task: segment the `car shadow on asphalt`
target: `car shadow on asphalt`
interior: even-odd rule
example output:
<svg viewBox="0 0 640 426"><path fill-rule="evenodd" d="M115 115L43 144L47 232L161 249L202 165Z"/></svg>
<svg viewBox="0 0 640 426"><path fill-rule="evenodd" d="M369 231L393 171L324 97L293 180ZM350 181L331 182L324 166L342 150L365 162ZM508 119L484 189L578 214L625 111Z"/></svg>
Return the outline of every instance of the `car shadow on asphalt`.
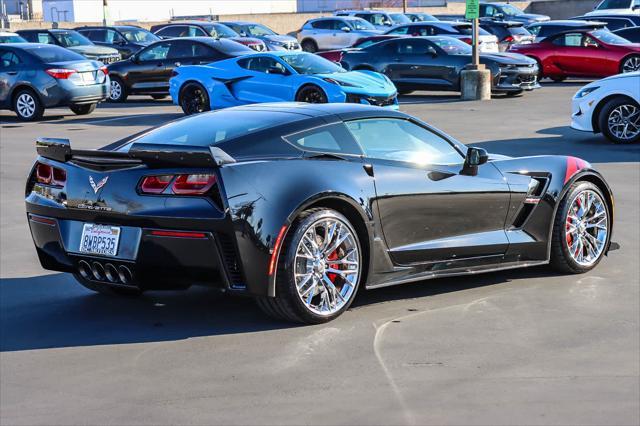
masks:
<svg viewBox="0 0 640 426"><path fill-rule="evenodd" d="M260 311L250 298L226 297L216 290L198 287L183 291L148 292L139 298L110 297L94 293L81 287L70 274L56 274L0 280L0 352L96 345L138 343L181 340L194 337L256 332L290 328L298 325L270 319ZM548 268L532 268L527 270L520 270L486 274L479 276L430 280L411 284L359 292L352 309L359 310L371 305L405 299L410 310L411 300L478 287L503 284L515 279L554 275Z"/></svg>
<svg viewBox="0 0 640 426"><path fill-rule="evenodd" d="M640 144L619 145L611 143L601 134L596 135L576 131L567 126L560 126L541 130L537 132L541 137L531 138L510 139L476 142L473 146L481 147L492 153L516 157L521 157L543 155L558 155L575 156L593 163L640 162Z"/></svg>

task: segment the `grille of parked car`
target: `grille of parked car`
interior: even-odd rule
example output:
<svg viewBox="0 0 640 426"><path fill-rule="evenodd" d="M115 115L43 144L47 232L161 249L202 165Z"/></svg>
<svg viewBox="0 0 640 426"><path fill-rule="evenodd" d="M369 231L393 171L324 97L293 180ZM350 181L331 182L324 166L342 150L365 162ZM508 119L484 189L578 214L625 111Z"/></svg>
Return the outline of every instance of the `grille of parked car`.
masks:
<svg viewBox="0 0 640 426"><path fill-rule="evenodd" d="M119 54L115 55L106 55L102 56L102 55L96 57L95 60L101 61L102 63L107 64L113 63L118 61L121 60L121 56L122 55Z"/></svg>
<svg viewBox="0 0 640 426"><path fill-rule="evenodd" d="M367 103L371 105L378 106L386 106L393 105L395 102L396 94L388 97L380 96L371 96L352 94L347 94L346 102L351 103Z"/></svg>

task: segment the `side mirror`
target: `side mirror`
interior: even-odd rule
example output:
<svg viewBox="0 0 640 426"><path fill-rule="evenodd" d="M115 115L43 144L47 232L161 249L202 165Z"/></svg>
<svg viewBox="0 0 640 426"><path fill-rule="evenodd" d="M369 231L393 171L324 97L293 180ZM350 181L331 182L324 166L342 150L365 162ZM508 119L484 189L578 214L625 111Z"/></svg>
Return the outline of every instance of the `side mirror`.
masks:
<svg viewBox="0 0 640 426"><path fill-rule="evenodd" d="M138 62L139 64L139 59L137 54L132 54L134 55L131 55L129 59L130 59L130 61L137 64Z"/></svg>
<svg viewBox="0 0 640 426"><path fill-rule="evenodd" d="M351 30L351 28L347 26L345 26L341 28L341 31L346 32L350 32Z"/></svg>
<svg viewBox="0 0 640 426"><path fill-rule="evenodd" d="M277 67L269 67L266 72L267 72L267 74L286 75L287 73L284 69Z"/></svg>
<svg viewBox="0 0 640 426"><path fill-rule="evenodd" d="M489 156L486 150L482 148L469 147L467 151L463 168L460 174L475 176L477 172L478 167L488 162Z"/></svg>

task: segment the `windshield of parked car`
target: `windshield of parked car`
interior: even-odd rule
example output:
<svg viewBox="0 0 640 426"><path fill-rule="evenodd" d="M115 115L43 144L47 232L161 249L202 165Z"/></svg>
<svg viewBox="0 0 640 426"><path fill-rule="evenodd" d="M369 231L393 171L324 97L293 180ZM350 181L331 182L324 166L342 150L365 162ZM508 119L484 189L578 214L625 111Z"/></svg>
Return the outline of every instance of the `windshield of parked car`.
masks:
<svg viewBox="0 0 640 426"><path fill-rule="evenodd" d="M393 13L389 15L393 21L393 23L398 24L402 24L411 23L411 21L408 17L401 13Z"/></svg>
<svg viewBox="0 0 640 426"><path fill-rule="evenodd" d="M222 24L211 24L205 26L206 29L211 36L217 38L227 38L237 37L241 36L230 28Z"/></svg>
<svg viewBox="0 0 640 426"><path fill-rule="evenodd" d="M297 72L300 74L310 75L346 72L342 67L326 59L311 53L300 53L296 54L284 55L280 57Z"/></svg>
<svg viewBox="0 0 640 426"><path fill-rule="evenodd" d="M45 45L39 44L25 48L26 52L38 58L45 63L65 62L87 60L82 55L58 46L52 45Z"/></svg>
<svg viewBox="0 0 640 426"><path fill-rule="evenodd" d="M160 40L160 38L152 33L148 31L141 29L121 29L120 31L123 35L127 41L135 43L151 43Z"/></svg>
<svg viewBox="0 0 640 426"><path fill-rule="evenodd" d="M349 21L348 21L355 30L375 30L375 28L372 24L365 20L361 18L359 18Z"/></svg>
<svg viewBox="0 0 640 426"><path fill-rule="evenodd" d="M518 8L510 4L506 4L502 6L502 13L506 16L516 16L524 14L524 12Z"/></svg>
<svg viewBox="0 0 640 426"><path fill-rule="evenodd" d="M612 33L608 30L602 29L600 30L592 31L590 34L597 39L607 44L618 45L622 45L631 44L631 41Z"/></svg>
<svg viewBox="0 0 640 426"><path fill-rule="evenodd" d="M596 10L615 9L626 9L631 7L631 0L605 0L597 6ZM636 1L637 4L640 5L640 2Z"/></svg>
<svg viewBox="0 0 640 426"><path fill-rule="evenodd" d="M431 15L424 13L417 13L413 14L413 16L418 19L415 20L425 22L434 21L438 21L438 18L435 17Z"/></svg>
<svg viewBox="0 0 640 426"><path fill-rule="evenodd" d="M449 55L470 55L472 50L471 46L457 39L450 37L433 37L428 39L437 46L443 50Z"/></svg>
<svg viewBox="0 0 640 426"><path fill-rule="evenodd" d="M55 38L61 45L65 47L84 46L89 46L94 44L90 40L79 33L74 31L67 32L54 32L52 33Z"/></svg>
<svg viewBox="0 0 640 426"><path fill-rule="evenodd" d="M17 35L0 35L0 43L26 43L27 41L23 38Z"/></svg>
<svg viewBox="0 0 640 426"><path fill-rule="evenodd" d="M277 33L272 30L264 25L256 24L248 24L243 26L244 32L251 36L257 37L271 35L277 35Z"/></svg>

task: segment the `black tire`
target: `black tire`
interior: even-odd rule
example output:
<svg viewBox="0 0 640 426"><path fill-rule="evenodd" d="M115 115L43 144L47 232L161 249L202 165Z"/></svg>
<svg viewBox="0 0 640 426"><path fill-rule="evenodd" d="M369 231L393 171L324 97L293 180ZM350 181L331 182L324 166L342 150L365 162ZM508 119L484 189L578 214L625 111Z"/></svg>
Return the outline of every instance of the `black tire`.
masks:
<svg viewBox="0 0 640 426"><path fill-rule="evenodd" d="M298 92L296 96L296 102L319 103L327 103L327 99L326 95L323 90L319 87L314 85L308 85L301 88Z"/></svg>
<svg viewBox="0 0 640 426"><path fill-rule="evenodd" d="M70 110L76 114L77 115L87 115L91 113L96 109L97 103L91 103L93 104L71 105L69 106Z"/></svg>
<svg viewBox="0 0 640 426"><path fill-rule="evenodd" d="M560 83L565 81L566 79L566 77L562 77L554 76L549 78L556 83Z"/></svg>
<svg viewBox="0 0 640 426"><path fill-rule="evenodd" d="M302 41L301 45L301 49L306 52L313 53L314 53L318 51L318 47L316 42L312 40L308 39Z"/></svg>
<svg viewBox="0 0 640 426"><path fill-rule="evenodd" d="M168 95L155 94L150 96L155 100L161 100L167 98Z"/></svg>
<svg viewBox="0 0 640 426"><path fill-rule="evenodd" d="M14 94L13 101L13 110L16 114L19 120L27 122L41 119L45 109L39 98L33 90L24 88Z"/></svg>
<svg viewBox="0 0 640 426"><path fill-rule="evenodd" d="M594 268L603 258L609 245L611 224L611 214L607 199L599 188L595 185L589 182L583 181L578 181L571 186L561 201L555 216L552 238L550 262L552 267L559 272L566 273L578 274L587 272ZM598 194L603 201L606 210L607 220L607 239L604 246L605 248L595 262L589 266L585 266L578 263L574 260L569 251L569 244L566 233L567 219L571 205L578 195L587 190L593 191Z"/></svg>
<svg viewBox="0 0 640 426"><path fill-rule="evenodd" d="M144 292L138 288L134 288L116 287L88 281L79 276L74 274L78 282L84 287L90 290L103 295L112 296L133 298L141 296Z"/></svg>
<svg viewBox="0 0 640 426"><path fill-rule="evenodd" d="M111 80L108 98L107 101L112 102L119 103L126 102L128 95L128 91L121 78L114 76L110 76L110 80Z"/></svg>
<svg viewBox="0 0 640 426"><path fill-rule="evenodd" d="M619 68L620 73L625 73L632 72L640 70L640 55L633 54L635 55L630 55L626 57L621 61L620 66L620 70Z"/></svg>
<svg viewBox="0 0 640 426"><path fill-rule="evenodd" d="M328 322L339 316L349 308L356 296L362 275L363 265L361 244L355 230L346 217L336 211L322 208L308 209L298 216L288 230L277 261L276 280L276 298L263 297L256 300L259 307L269 316L286 321L307 324L316 324ZM320 220L330 220L338 221L345 226L354 237L360 260L358 267L359 274L358 279L349 298L341 308L332 314L320 315L312 311L302 300L299 294L295 279L296 250L305 233L309 227Z"/></svg>
<svg viewBox="0 0 640 426"><path fill-rule="evenodd" d="M210 101L208 93L204 87L197 83L189 83L180 90L179 99L179 103L185 115L191 115L211 110L210 109Z"/></svg>
<svg viewBox="0 0 640 426"><path fill-rule="evenodd" d="M636 126L640 126L640 106L630 98L619 96L608 101L601 110L597 119L601 130L607 139L616 144L623 144L636 143L640 141L640 131L635 136L623 137L615 135L609 125L609 120L618 117L618 122L627 119L628 123L632 123ZM620 114L626 111L631 111L635 108L635 114L630 118L622 118Z"/></svg>
<svg viewBox="0 0 640 426"><path fill-rule="evenodd" d="M507 91L509 92L505 92L506 97L518 97L520 96L525 92L521 91Z"/></svg>

